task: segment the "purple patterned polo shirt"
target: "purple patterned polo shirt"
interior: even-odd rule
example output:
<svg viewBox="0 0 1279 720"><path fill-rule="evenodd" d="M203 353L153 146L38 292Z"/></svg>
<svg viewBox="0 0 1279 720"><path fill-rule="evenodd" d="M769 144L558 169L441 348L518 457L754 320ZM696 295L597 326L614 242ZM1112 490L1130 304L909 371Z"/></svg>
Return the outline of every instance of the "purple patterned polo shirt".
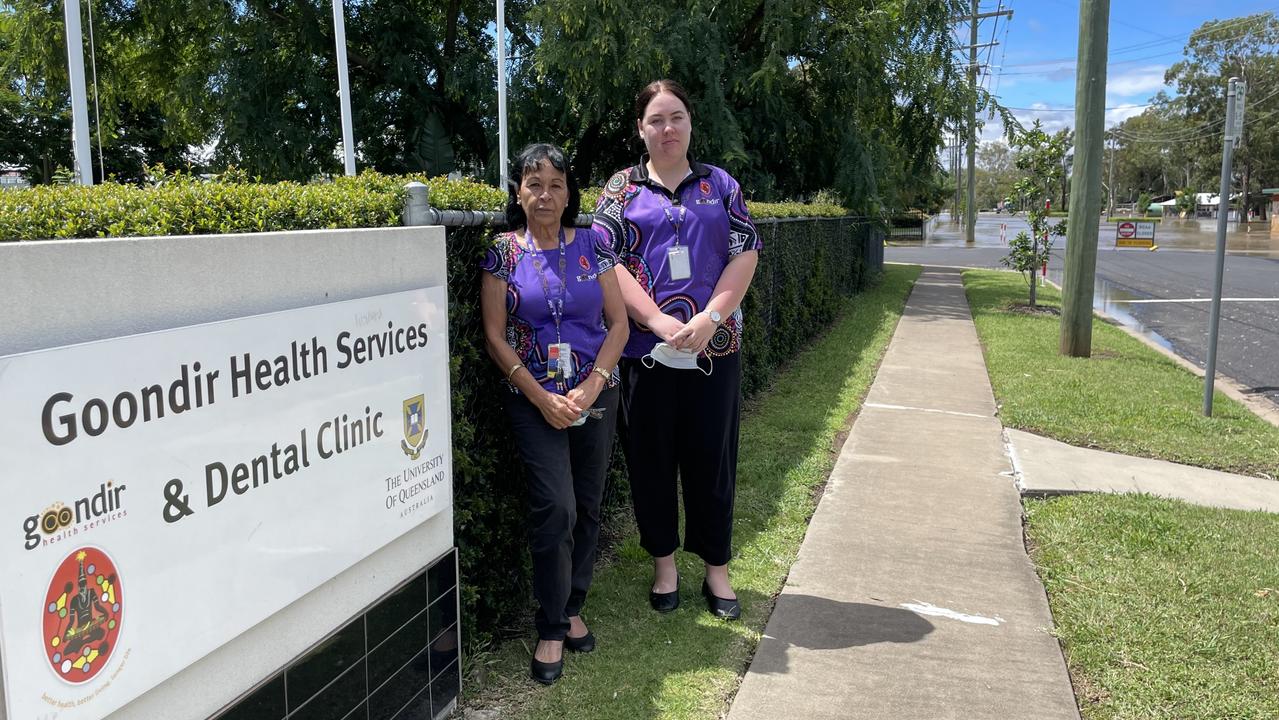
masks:
<svg viewBox="0 0 1279 720"><path fill-rule="evenodd" d="M560 249L542 250L542 272L546 285L539 278L533 254L511 231L496 235L481 264L481 268L507 283L507 341L538 383L551 392L557 392L554 379L547 379L547 345L556 341L556 329L545 291L549 290L553 299L559 297L561 285L559 274ZM560 340L571 344L575 374L569 383L570 389L589 377L607 333L604 317L604 299L598 276L614 267L615 259L604 238L592 229L578 228L572 241L565 246L567 287L560 327ZM619 380L615 369L608 386L613 387Z"/></svg>
<svg viewBox="0 0 1279 720"><path fill-rule="evenodd" d="M661 311L685 322L701 311L713 296L714 288L731 257L746 251L762 249L762 242L746 208L739 184L725 170L690 160L691 172L673 193L648 177L645 155L637 165L617 173L606 184L595 210L594 228L605 236L619 261L654 300ZM707 346L706 353L714 358L740 351L743 319L740 308L724 319ZM660 338L632 320L632 330L623 356L635 359L649 353ZM673 280L668 265L668 251L675 243L678 223L680 244L688 248L691 274L687 279Z"/></svg>

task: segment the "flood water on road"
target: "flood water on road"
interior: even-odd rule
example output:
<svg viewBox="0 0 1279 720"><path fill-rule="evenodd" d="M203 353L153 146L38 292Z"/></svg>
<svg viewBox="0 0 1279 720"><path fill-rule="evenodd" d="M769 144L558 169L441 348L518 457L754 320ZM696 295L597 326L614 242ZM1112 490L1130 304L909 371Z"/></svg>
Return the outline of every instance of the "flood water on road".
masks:
<svg viewBox="0 0 1279 720"><path fill-rule="evenodd" d="M1013 215L988 213L978 215L975 243L968 245L963 238L963 224L951 222L949 214L940 214L924 246L987 247L1000 247L1022 231L1030 231L1024 214ZM1216 221L1212 219L1186 220L1169 220L1156 223L1154 244L1163 250L1216 251ZM1265 256L1279 258L1279 238L1272 238L1269 232L1254 225L1250 231L1227 230L1227 252ZM1098 250L1114 248L1117 225L1103 221L1099 227ZM1065 237L1053 236L1053 247L1064 247ZM1004 232L1005 242L1001 242L1001 224L1006 226ZM1054 223L1061 218L1053 218Z"/></svg>
<svg viewBox="0 0 1279 720"><path fill-rule="evenodd" d="M1101 276L1096 276L1094 286L1093 305L1094 309L1101 312L1127 327L1139 333L1167 350L1176 352L1173 343L1140 320L1132 311L1134 300L1149 300L1151 296L1134 292ZM1060 286L1063 281L1063 270L1050 268L1048 274L1050 280Z"/></svg>

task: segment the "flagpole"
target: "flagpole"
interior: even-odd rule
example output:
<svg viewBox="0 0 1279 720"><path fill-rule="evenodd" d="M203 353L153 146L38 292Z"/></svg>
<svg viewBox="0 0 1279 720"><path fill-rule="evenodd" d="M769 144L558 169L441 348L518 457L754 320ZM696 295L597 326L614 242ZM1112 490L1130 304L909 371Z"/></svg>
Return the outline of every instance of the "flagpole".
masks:
<svg viewBox="0 0 1279 720"><path fill-rule="evenodd" d="M505 191L508 181L508 152L506 90L507 81L506 72L506 49L504 0L497 0L497 19L496 24L497 50L498 99L499 155L500 181L501 186Z"/></svg>
<svg viewBox="0 0 1279 720"><path fill-rule="evenodd" d="M343 141L345 174L350 177L356 174L349 82L348 75L343 0L332 0L335 33Z"/></svg>
<svg viewBox="0 0 1279 720"><path fill-rule="evenodd" d="M94 185L91 158L87 104L87 92L85 78L83 56L83 41L79 0L64 0L64 13L65 19L70 92L72 101L73 134L72 138L75 172L79 185Z"/></svg>

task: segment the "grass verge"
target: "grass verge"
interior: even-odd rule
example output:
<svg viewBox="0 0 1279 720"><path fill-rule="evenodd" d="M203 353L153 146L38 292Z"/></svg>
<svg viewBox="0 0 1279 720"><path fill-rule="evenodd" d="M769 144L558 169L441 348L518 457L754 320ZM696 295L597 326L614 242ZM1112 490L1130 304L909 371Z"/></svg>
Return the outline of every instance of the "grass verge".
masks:
<svg viewBox="0 0 1279 720"><path fill-rule="evenodd" d="M646 604L652 564L634 532L622 540L612 561L599 565L584 616L599 640L599 649L586 656L567 655L564 678L550 688L535 687L526 675L533 637L507 643L488 657L478 659L472 673L479 689L469 689L462 706L479 717L522 718L582 718L631 720L649 718L704 720L722 715L759 640L773 603L794 561L821 488L833 466L840 433L865 396L920 268L890 265L881 284L851 300L831 329L777 378L773 387L748 406L742 423L734 533L733 583L744 609L741 623L712 620L698 594L702 573L698 558L679 552L683 604L667 616L654 614Z"/></svg>
<svg viewBox="0 0 1279 720"><path fill-rule="evenodd" d="M999 416L1005 426L1022 429L1075 445L1252 475L1279 478L1279 430L1221 393L1215 394L1213 418L1202 416L1202 380L1117 328L1097 319L1093 326L1093 358L1085 359L1059 356L1059 317L1010 312L1012 306L1026 302L1028 289L1020 274L973 270L962 273L967 296L982 343L993 390L1000 407ZM1047 286L1039 291L1040 304L1060 308L1058 290Z"/></svg>
<svg viewBox="0 0 1279 720"><path fill-rule="evenodd" d="M1241 720L1279 717L1279 563L1279 515L1204 508L1147 496L1088 495L1025 503L1032 556L1047 589L1059 637L1063 642L1080 706L1087 720L1188 718Z"/></svg>

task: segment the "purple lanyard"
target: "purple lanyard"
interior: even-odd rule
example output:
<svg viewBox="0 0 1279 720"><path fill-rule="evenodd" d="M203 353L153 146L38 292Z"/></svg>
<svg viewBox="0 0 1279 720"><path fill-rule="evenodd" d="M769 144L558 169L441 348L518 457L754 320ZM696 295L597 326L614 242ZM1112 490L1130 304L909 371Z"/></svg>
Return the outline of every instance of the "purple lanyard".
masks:
<svg viewBox="0 0 1279 720"><path fill-rule="evenodd" d="M557 332L557 343L561 342L560 330L564 304L567 290L566 277L566 241L564 228L561 227L558 238L560 255L558 260L559 272L556 278L560 285L560 291L558 296L553 302L548 281L542 266L542 262L545 257L532 233L526 229L526 238L529 242L536 272L540 280L546 302Z"/></svg>
<svg viewBox="0 0 1279 720"><path fill-rule="evenodd" d="M676 207L667 199L666 204L663 208L666 218L674 233L675 242L675 246L680 246L681 242L680 231L685 220L687 208L681 204L678 208L679 212L679 218L677 222L671 211Z"/></svg>

